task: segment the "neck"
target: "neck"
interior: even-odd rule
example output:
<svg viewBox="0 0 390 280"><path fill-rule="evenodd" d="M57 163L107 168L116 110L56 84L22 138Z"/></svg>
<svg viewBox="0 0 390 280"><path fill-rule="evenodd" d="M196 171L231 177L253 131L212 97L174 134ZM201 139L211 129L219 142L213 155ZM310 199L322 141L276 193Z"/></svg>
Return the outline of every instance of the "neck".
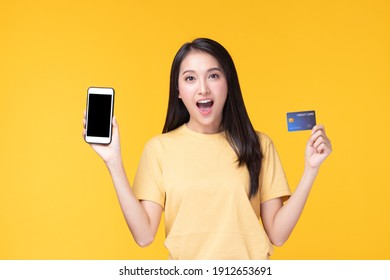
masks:
<svg viewBox="0 0 390 280"><path fill-rule="evenodd" d="M219 127L221 126L213 126L215 125L206 126L202 125L202 126L191 124L193 123L189 122L185 124L187 128L195 132L205 134L216 134L221 132L223 130Z"/></svg>

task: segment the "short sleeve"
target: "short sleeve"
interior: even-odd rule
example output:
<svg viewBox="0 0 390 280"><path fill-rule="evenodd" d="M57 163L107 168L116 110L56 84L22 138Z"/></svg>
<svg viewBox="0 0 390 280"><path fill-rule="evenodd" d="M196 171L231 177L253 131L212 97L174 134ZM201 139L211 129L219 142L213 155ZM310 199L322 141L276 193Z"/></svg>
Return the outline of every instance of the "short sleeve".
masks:
<svg viewBox="0 0 390 280"><path fill-rule="evenodd" d="M132 189L139 200L146 200L155 202L159 204L164 208L165 202L165 193L163 184L161 164L161 158L157 152L158 148L156 145L156 141L149 141L145 146L143 151L135 177Z"/></svg>
<svg viewBox="0 0 390 280"><path fill-rule="evenodd" d="M260 185L260 203L275 198L282 197L283 201L287 200L291 194L286 177L280 159L273 143L271 139L266 135L261 133L260 138L263 156L261 169L259 187Z"/></svg>

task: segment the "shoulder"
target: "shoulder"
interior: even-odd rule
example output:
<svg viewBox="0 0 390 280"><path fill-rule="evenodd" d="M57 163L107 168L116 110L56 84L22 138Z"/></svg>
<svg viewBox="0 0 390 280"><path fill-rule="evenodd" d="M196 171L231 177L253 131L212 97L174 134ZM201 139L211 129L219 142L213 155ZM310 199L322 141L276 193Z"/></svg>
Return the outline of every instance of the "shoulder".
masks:
<svg viewBox="0 0 390 280"><path fill-rule="evenodd" d="M182 131L182 127L179 127L169 132L153 136L153 137L146 142L145 147L148 148L152 149L156 151L160 151L166 147L172 145L178 137L179 137L183 134Z"/></svg>
<svg viewBox="0 0 390 280"><path fill-rule="evenodd" d="M256 131L256 134L258 135L260 142L261 148L264 152L270 145L273 145L273 142L270 136L269 136L265 133L264 132Z"/></svg>
<svg viewBox="0 0 390 280"><path fill-rule="evenodd" d="M261 140L268 142L272 141L271 137L267 134L263 132L259 131L256 131L256 133L260 139Z"/></svg>

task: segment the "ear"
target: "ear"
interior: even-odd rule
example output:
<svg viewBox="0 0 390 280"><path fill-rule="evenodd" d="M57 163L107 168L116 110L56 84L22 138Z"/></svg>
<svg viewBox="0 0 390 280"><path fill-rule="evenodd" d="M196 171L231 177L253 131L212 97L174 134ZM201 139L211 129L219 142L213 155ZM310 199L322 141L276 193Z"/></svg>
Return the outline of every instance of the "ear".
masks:
<svg viewBox="0 0 390 280"><path fill-rule="evenodd" d="M178 98L181 99L182 99L180 92L179 91Z"/></svg>

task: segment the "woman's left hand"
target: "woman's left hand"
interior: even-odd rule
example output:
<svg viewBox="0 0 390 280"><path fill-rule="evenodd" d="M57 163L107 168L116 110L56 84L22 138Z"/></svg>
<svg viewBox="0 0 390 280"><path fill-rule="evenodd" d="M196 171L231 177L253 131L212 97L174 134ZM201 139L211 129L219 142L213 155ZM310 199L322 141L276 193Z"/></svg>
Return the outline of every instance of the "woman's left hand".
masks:
<svg viewBox="0 0 390 280"><path fill-rule="evenodd" d="M329 156L332 151L332 147L331 142L325 133L325 129L323 125L317 125L313 127L311 136L307 144L306 149L306 165L309 167L318 169L326 158Z"/></svg>

